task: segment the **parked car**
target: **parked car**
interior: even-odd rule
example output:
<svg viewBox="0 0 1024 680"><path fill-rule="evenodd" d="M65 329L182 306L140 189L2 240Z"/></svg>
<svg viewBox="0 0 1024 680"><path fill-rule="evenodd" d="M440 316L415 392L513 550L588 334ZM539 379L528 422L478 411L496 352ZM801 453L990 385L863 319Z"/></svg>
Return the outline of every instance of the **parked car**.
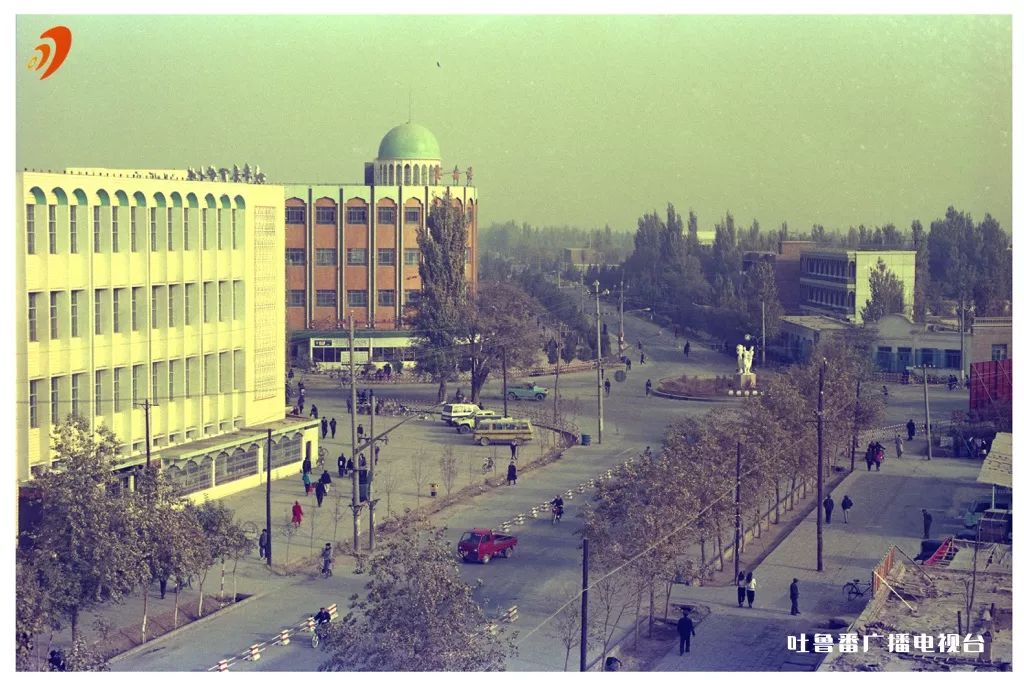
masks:
<svg viewBox="0 0 1024 680"><path fill-rule="evenodd" d="M515 536L499 534L489 529L475 528L464 533L458 544L458 554L463 561L475 561L487 564L492 557L508 557L514 549L518 542Z"/></svg>
<svg viewBox="0 0 1024 680"><path fill-rule="evenodd" d="M497 418L480 421L474 431L474 442L483 446L487 446L493 443L509 444L514 443L518 445L533 439L533 428L530 420L521 418Z"/></svg>
<svg viewBox="0 0 1024 680"><path fill-rule="evenodd" d="M471 417L481 411L477 404L469 403L446 403L442 406L441 419L447 424L452 425L453 418L458 418Z"/></svg>
<svg viewBox="0 0 1024 680"><path fill-rule="evenodd" d="M965 528L973 528L986 511L992 508L1003 510L1009 510L1012 506L1012 500L1009 494L1001 493L997 492L995 505L993 507L991 495L980 497L971 502L967 508L963 516Z"/></svg>
<svg viewBox="0 0 1024 680"><path fill-rule="evenodd" d="M480 410L472 416L454 417L450 424L456 427L460 434L466 434L474 430L482 421L498 419L503 417L492 410Z"/></svg>
<svg viewBox="0 0 1024 680"><path fill-rule="evenodd" d="M546 397L548 392L548 388L539 387L534 383L525 383L520 385L512 385L508 387L507 394L508 398L514 400L525 399L543 401Z"/></svg>

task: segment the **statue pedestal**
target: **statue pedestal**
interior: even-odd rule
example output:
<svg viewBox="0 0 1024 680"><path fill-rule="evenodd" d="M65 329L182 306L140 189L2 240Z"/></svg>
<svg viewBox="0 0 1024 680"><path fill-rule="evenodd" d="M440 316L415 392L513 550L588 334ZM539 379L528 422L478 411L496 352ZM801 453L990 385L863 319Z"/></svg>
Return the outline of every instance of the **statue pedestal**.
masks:
<svg viewBox="0 0 1024 680"><path fill-rule="evenodd" d="M756 374L751 372L749 373L737 373L736 384L736 388L741 390L756 389Z"/></svg>

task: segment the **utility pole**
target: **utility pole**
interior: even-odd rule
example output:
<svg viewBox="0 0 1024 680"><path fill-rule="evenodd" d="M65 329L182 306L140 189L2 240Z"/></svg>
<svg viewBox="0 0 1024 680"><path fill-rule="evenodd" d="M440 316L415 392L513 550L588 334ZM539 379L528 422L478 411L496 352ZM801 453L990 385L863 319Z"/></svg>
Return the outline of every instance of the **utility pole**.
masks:
<svg viewBox="0 0 1024 680"><path fill-rule="evenodd" d="M624 328L624 273L620 271L619 298L619 355L621 356L625 351Z"/></svg>
<svg viewBox="0 0 1024 680"><path fill-rule="evenodd" d="M965 371L964 373L965 358L964 354L965 348L965 302L963 294L961 294L960 307L960 321L959 326L960 334L960 368L959 373L960 383L963 384L965 380Z"/></svg>
<svg viewBox="0 0 1024 680"><path fill-rule="evenodd" d="M761 363L764 367L766 363L766 323L765 302L762 298L761 305L762 316L761 353Z"/></svg>
<svg viewBox="0 0 1024 680"><path fill-rule="evenodd" d="M272 438L272 430L268 428L267 433L266 458L266 527L267 535L266 556L267 566L272 566L271 535L272 537L271 518L271 460Z"/></svg>
<svg viewBox="0 0 1024 680"><path fill-rule="evenodd" d="M507 354L506 349L503 345L502 350L502 367L503 389L503 410L504 417L508 418L508 399L507 376L507 365L506 356Z"/></svg>
<svg viewBox="0 0 1024 680"><path fill-rule="evenodd" d="M817 551L817 571L823 571L823 474L824 444L823 440L824 378L827 362L824 358L819 368L817 418L817 502L816 525Z"/></svg>
<svg viewBox="0 0 1024 680"><path fill-rule="evenodd" d="M734 582L737 581L739 573L739 558L741 534L740 490L741 450L741 443L737 439L736 458L735 487L735 523L734 546Z"/></svg>
<svg viewBox="0 0 1024 680"><path fill-rule="evenodd" d="M369 505L369 528L368 549L370 553L374 553L375 545L375 502L373 498L372 489L372 484L374 476L377 442L375 434L375 416L376 396L371 396L369 402L370 408L369 423L370 439L369 472L367 480L367 501Z"/></svg>
<svg viewBox="0 0 1024 680"><path fill-rule="evenodd" d="M924 377L924 394L926 414L925 425L925 434L927 442L927 459L932 461L932 441L930 423L930 408L928 390L928 375L927 373L928 365L922 365Z"/></svg>
<svg viewBox="0 0 1024 680"><path fill-rule="evenodd" d="M858 445L860 406L861 380L859 377L856 384L856 394L854 418L854 425L851 446L850 458L851 466L851 473L855 468L855 455Z"/></svg>
<svg viewBox="0 0 1024 680"><path fill-rule="evenodd" d="M600 445L603 441L603 421L604 409L602 373L601 364L601 329L600 294L599 280L594 281L596 310L595 327L597 340L596 344L597 358L598 410L598 442Z"/></svg>
<svg viewBox="0 0 1024 680"><path fill-rule="evenodd" d="M556 365L553 406L554 406L553 420L556 425L558 424L559 390L560 361L561 359L561 345L562 335L564 331L564 323L560 322L556 334L555 345L556 343Z"/></svg>
<svg viewBox="0 0 1024 680"><path fill-rule="evenodd" d="M151 464L151 437L150 433L151 423L151 411L152 405L148 398L141 404L136 404L137 407L141 407L144 411L145 429L146 469L148 469Z"/></svg>
<svg viewBox="0 0 1024 680"><path fill-rule="evenodd" d="M348 320L349 336L350 397L352 402L351 425L351 458L353 467L352 490L353 536L353 551L354 555L359 555L359 534L360 530L359 519L360 500L358 483L360 470L357 457L356 418L358 411L358 405L355 380L356 380L354 355L354 341L355 337L353 316L350 310Z"/></svg>
<svg viewBox="0 0 1024 680"><path fill-rule="evenodd" d="M588 610L589 568L589 539L583 538L583 547L582 582L581 611L581 630L580 653L580 672L586 672L587 666L587 650Z"/></svg>

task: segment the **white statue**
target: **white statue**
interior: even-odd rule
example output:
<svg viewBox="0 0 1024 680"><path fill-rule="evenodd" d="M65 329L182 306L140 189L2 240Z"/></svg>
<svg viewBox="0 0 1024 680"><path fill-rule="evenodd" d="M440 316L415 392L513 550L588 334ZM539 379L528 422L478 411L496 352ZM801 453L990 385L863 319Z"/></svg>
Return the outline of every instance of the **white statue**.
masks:
<svg viewBox="0 0 1024 680"><path fill-rule="evenodd" d="M736 348L738 367L738 372L742 374L748 374L752 372L751 370L754 352L753 348L745 348L739 343Z"/></svg>

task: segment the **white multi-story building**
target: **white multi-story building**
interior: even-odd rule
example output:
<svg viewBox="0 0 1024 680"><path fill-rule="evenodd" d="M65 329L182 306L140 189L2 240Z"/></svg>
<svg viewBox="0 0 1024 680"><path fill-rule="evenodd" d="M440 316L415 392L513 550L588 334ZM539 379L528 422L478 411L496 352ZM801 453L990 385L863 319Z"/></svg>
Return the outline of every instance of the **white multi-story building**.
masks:
<svg viewBox="0 0 1024 680"><path fill-rule="evenodd" d="M53 424L74 412L94 427L107 426L125 444L119 464L129 485L133 470L146 461L146 415L148 411L151 455L186 493L220 496L257 484L264 469L268 429L272 437L272 469L283 474L292 472L318 446L316 421L285 416L285 377L284 212L281 186L229 182L191 181L165 171L91 169L61 173L27 172L17 174L16 300L17 476L22 483L55 461L50 439Z"/></svg>

